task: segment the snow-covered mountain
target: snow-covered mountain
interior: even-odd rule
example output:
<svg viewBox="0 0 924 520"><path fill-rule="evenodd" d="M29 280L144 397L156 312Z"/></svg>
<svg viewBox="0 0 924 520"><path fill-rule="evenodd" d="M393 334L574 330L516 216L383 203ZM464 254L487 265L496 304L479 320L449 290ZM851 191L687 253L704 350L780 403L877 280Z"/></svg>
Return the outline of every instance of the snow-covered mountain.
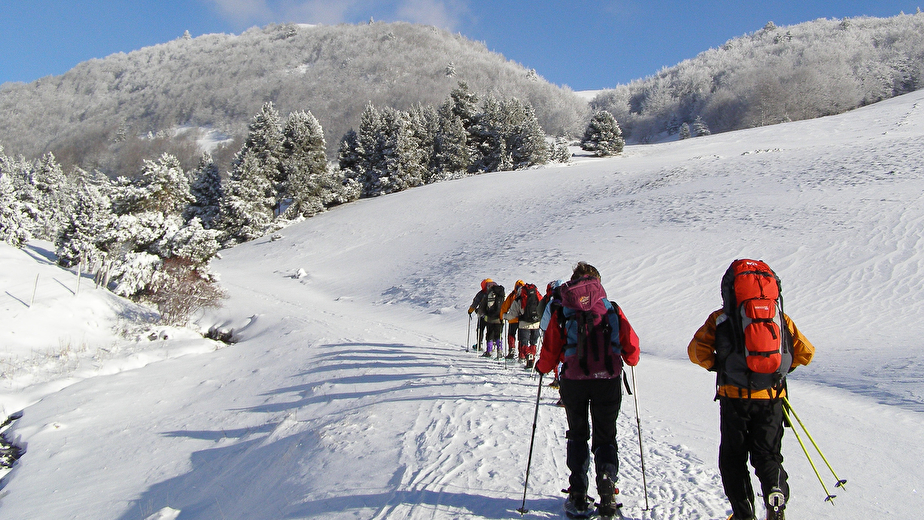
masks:
<svg viewBox="0 0 924 520"><path fill-rule="evenodd" d="M510 288L518 278L544 286L583 259L600 268L609 296L620 303L642 340L642 360L636 371L650 511L645 509L633 397L626 398L619 420L622 498L627 516L636 519L721 519L728 515L717 469L718 407L713 401L713 376L686 360L685 345L709 312L720 305L719 280L733 258L765 259L782 278L786 311L818 349L815 363L790 375L791 402L847 487L834 491L834 479L814 452L825 484L839 496L831 506L791 431L783 441L793 494L789 518L917 518L924 507L921 441L924 436L924 321L924 90L837 116L654 145L627 147L623 156L606 159L577 156L570 165L478 176L348 204L283 230L279 239L262 239L228 250L213 264L230 296L224 307L201 317L199 327L233 329L238 343L225 346L185 332L135 324L145 311L92 286L50 263L46 244L34 243L21 251L0 245L0 357L3 413L24 412L5 434L28 450L3 481L0 517L42 519L515 518L521 505L536 392L541 387L535 449L526 496L527 518L558 518L566 479L563 411L554 405L557 394L521 368L465 352L470 322L465 312L482 278L490 277Z"/></svg>

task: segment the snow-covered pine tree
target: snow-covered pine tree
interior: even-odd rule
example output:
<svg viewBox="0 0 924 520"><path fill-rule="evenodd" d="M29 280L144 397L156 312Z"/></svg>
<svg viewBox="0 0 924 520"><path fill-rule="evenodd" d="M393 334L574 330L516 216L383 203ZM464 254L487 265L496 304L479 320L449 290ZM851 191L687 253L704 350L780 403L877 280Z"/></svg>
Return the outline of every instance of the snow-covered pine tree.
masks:
<svg viewBox="0 0 924 520"><path fill-rule="evenodd" d="M531 105L520 101L516 98L511 98L502 103L501 107L505 112L508 126L505 139L514 169L524 169L535 165L546 164L549 160L550 151L546 137Z"/></svg>
<svg viewBox="0 0 924 520"><path fill-rule="evenodd" d="M40 220L35 233L38 238L51 241L55 240L59 230L65 223L73 205L73 191L67 187L67 180L60 166L56 161L54 155L48 152L40 160L36 161L32 177L36 206Z"/></svg>
<svg viewBox="0 0 924 520"><path fill-rule="evenodd" d="M509 115L500 102L491 95L484 99L481 112L478 116L477 121L470 130L469 146L473 150L471 171L476 172L489 172L513 170L512 158L507 147L506 137L510 132L510 125Z"/></svg>
<svg viewBox="0 0 924 520"><path fill-rule="evenodd" d="M693 129L693 134L697 137L709 135L711 134L711 132L708 127L708 126L701 116L697 116L693 124L692 131Z"/></svg>
<svg viewBox="0 0 924 520"><path fill-rule="evenodd" d="M242 147L238 153L238 157L249 156L260 165L259 169L269 182L272 188L271 196L274 198L272 206L274 215L278 215L285 190L285 173L282 166L283 144L283 126L278 112L272 102L266 102L262 107L260 113L255 116L248 125L248 134Z"/></svg>
<svg viewBox="0 0 924 520"><path fill-rule="evenodd" d="M561 136L556 138L550 152L550 161L560 163L569 163L571 158L571 153L568 147L568 138Z"/></svg>
<svg viewBox="0 0 924 520"><path fill-rule="evenodd" d="M325 188L324 183L328 173L328 166L326 158L326 143L321 125L310 112L300 111L289 115L284 126L282 164L286 179L285 183L289 204L284 211L288 219L299 215L309 217L324 210Z"/></svg>
<svg viewBox="0 0 924 520"><path fill-rule="evenodd" d="M432 182L462 177L467 173L472 161L471 153L467 144L468 135L460 117L453 112L451 102L447 101L439 108L439 127L434 139L434 154L431 160L431 168L433 171Z"/></svg>
<svg viewBox="0 0 924 520"><path fill-rule="evenodd" d="M99 247L100 241L115 218L111 210L109 199L100 188L90 182L77 182L72 188L75 194L73 208L55 240L56 252L59 264L65 267L70 267L83 261L92 266L102 260L105 254ZM87 271L91 270L88 266Z"/></svg>
<svg viewBox="0 0 924 520"><path fill-rule="evenodd" d="M194 218L198 218L205 229L212 229L220 212L220 206L224 193L221 175L209 152L203 152L196 168L191 175L193 180L190 186L190 193L194 199L184 213L184 218L187 222Z"/></svg>
<svg viewBox="0 0 924 520"><path fill-rule="evenodd" d="M413 146L419 156L418 160L424 168L422 183L427 184L438 180L435 160L436 154L435 150L437 133L439 133L440 118L436 110L432 106L416 103L408 112L408 120L411 130L411 137L414 142Z"/></svg>
<svg viewBox="0 0 924 520"><path fill-rule="evenodd" d="M383 150L384 146L383 142L385 131L384 122L380 112L370 101L361 115L359 129L357 133L356 151L357 161L354 169L355 173L355 179L363 186L363 197L375 196L382 193L379 179L381 172L385 170Z"/></svg>
<svg viewBox="0 0 924 520"><path fill-rule="evenodd" d="M588 125L581 141L581 145L582 149L593 152L598 157L614 155L622 152L625 142L622 136L621 130L615 118L607 111L601 110L594 115Z"/></svg>
<svg viewBox="0 0 924 520"><path fill-rule="evenodd" d="M10 172L0 169L0 240L15 247L20 248L31 239L30 229L32 222L23 203L18 200L14 189L13 176Z"/></svg>
<svg viewBox="0 0 924 520"><path fill-rule="evenodd" d="M190 204L195 200L191 193L189 179L175 156L165 153L156 161L145 160L140 179L139 185L148 193L140 203L138 210L159 212L169 215L182 216Z"/></svg>
<svg viewBox="0 0 924 520"><path fill-rule="evenodd" d="M197 268L207 272L207 264L217 253L220 248L218 240L220 234L218 231L204 228L198 217L194 217L169 235L165 235L157 245L156 251L161 258L181 257L188 260Z"/></svg>
<svg viewBox="0 0 924 520"><path fill-rule="evenodd" d="M466 82L460 81L455 89L451 91L448 100L451 104L453 114L461 120L463 126L468 134L471 135L470 130L477 122L479 112L477 106L479 101L478 96L472 92Z"/></svg>
<svg viewBox="0 0 924 520"><path fill-rule="evenodd" d="M222 233L221 243L228 245L249 241L264 235L270 228L274 217L275 191L264 169L265 163L244 148L235 159L230 179L225 190L225 196L222 200L220 214L217 227Z"/></svg>
<svg viewBox="0 0 924 520"><path fill-rule="evenodd" d="M416 146L408 114L402 111L387 107L382 112L383 132L381 136L382 156L383 160L378 175L380 193L389 193L396 192L421 185L426 172L422 155Z"/></svg>
<svg viewBox="0 0 924 520"><path fill-rule="evenodd" d="M340 169L347 177L356 178L358 170L357 170L360 159L358 152L358 136L356 131L351 128L344 135L341 139L338 149L338 164Z"/></svg>
<svg viewBox="0 0 924 520"><path fill-rule="evenodd" d="M691 138L691 134L690 125L685 122L680 125L679 134L679 139L683 140Z"/></svg>

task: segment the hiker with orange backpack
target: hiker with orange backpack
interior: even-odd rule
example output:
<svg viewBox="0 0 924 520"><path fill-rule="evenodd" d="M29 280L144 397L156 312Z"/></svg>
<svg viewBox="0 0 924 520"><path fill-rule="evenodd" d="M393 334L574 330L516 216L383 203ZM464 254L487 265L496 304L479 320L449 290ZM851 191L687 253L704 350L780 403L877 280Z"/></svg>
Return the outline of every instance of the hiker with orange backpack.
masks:
<svg viewBox="0 0 924 520"><path fill-rule="evenodd" d="M493 279L487 278L481 281L480 290L474 297L472 303L467 311L470 316L479 309L484 298L487 292L487 283L493 283ZM476 343L474 346L474 351L483 350L482 343L484 339L486 327L486 322L481 314L475 313L478 317L477 322L477 330Z"/></svg>
<svg viewBox="0 0 924 520"><path fill-rule="evenodd" d="M561 306L553 311L536 368L541 374L547 374L563 361L560 373L560 391L568 422L566 460L570 473L569 495L564 507L569 517L584 518L594 514L587 496L590 458L592 452L596 473L595 483L600 499L596 512L602 518L609 518L617 514L619 506L615 500L619 464L616 437L616 420L622 401L621 378L623 363L634 367L639 361L639 340L620 308L609 300L600 282L600 273L592 266L581 261L575 268L570 281L560 287Z"/></svg>
<svg viewBox="0 0 924 520"><path fill-rule="evenodd" d="M536 286L519 280L515 290L511 294L510 303L504 315L506 320L517 320L518 355L520 360L525 362L525 369L532 369L537 351L540 334L540 323L542 316L540 308L541 297Z"/></svg>
<svg viewBox="0 0 924 520"><path fill-rule="evenodd" d="M517 291L526 283L522 280L518 280L515 284L514 289L507 297L504 302L501 311L507 326L507 336L506 338L508 351L506 357L508 359L514 359L517 355L517 341L519 326L519 317L516 315L510 315L510 310L513 305Z"/></svg>
<svg viewBox="0 0 924 520"><path fill-rule="evenodd" d="M688 354L691 361L717 374L716 397L720 404L720 430L719 467L725 491L733 512L729 520L756 520L753 489L747 466L749 458L761 485L768 520L785 520L784 512L790 493L781 453L784 420L785 376L797 367L810 364L814 354L814 347L799 331L792 320L783 312L780 280L767 264L761 261L742 259L733 262L726 271L721 284L723 307L713 312L695 334L688 347Z"/></svg>

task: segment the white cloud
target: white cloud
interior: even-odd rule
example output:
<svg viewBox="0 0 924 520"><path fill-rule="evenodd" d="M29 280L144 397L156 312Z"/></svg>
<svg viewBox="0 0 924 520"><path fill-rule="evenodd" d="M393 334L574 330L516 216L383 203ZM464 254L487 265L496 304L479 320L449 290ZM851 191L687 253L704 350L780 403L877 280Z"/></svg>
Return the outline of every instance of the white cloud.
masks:
<svg viewBox="0 0 924 520"><path fill-rule="evenodd" d="M222 15L234 23L243 26L257 24L294 22L298 23L327 24L364 22L372 19L386 21L404 21L432 25L447 29L454 29L461 25L461 20L469 11L468 0L342 0L338 1L322 0L206 0L215 6Z"/></svg>
<svg viewBox="0 0 924 520"><path fill-rule="evenodd" d="M267 17L270 13L270 7L265 0L209 0L209 2L215 5L221 14L233 22L239 24L245 25L255 23L262 23L266 21Z"/></svg>
<svg viewBox="0 0 924 520"><path fill-rule="evenodd" d="M398 19L410 22L431 25L450 30L454 29L460 25L460 18L468 12L466 2L449 0L404 0L399 3L397 10Z"/></svg>

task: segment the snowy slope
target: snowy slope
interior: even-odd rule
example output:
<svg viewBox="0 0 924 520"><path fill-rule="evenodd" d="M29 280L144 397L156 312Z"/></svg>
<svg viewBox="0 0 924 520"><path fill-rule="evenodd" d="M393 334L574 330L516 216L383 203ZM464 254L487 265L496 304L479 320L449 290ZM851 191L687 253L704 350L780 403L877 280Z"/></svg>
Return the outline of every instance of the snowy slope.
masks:
<svg viewBox="0 0 924 520"><path fill-rule="evenodd" d="M3 482L0 518L178 519L381 518L512 518L522 503L526 459L539 380L520 368L466 353L467 308L481 278L490 277L510 288L518 278L541 285L567 274L579 259L599 267L610 296L621 304L641 338L643 356L637 373L650 511L645 508L633 400L627 397L619 420L623 500L631 519L725 518L728 513L716 467L718 426L712 375L686 361L685 346L696 329L720 302L718 281L731 259L746 256L766 259L782 278L787 311L818 349L815 363L791 375L792 403L847 486L831 506L793 436L787 432L784 451L793 489L789 518L917 518L924 505L921 440L924 436L924 322L924 241L924 91L838 116L656 145L627 147L625 156L607 159L578 157L568 166L483 175L347 205L283 230L281 240L261 239L224 252L214 266L231 296L224 307L201 318L199 326L233 328L239 342L230 347L156 328L106 338L105 327L119 323L118 315L142 312L86 284L76 296L69 289L73 276L47 263L41 243L21 252L1 245L0 354L11 371L0 383L0 403L6 413L26 408L9 433L29 450ZM564 463L564 418L554 391L543 387L525 518L558 518L567 475ZM41 369L65 338L85 338L77 362ZM61 289L28 306L36 273L40 270ZM105 360L85 354L106 347ZM67 308L102 314L92 319Z"/></svg>

